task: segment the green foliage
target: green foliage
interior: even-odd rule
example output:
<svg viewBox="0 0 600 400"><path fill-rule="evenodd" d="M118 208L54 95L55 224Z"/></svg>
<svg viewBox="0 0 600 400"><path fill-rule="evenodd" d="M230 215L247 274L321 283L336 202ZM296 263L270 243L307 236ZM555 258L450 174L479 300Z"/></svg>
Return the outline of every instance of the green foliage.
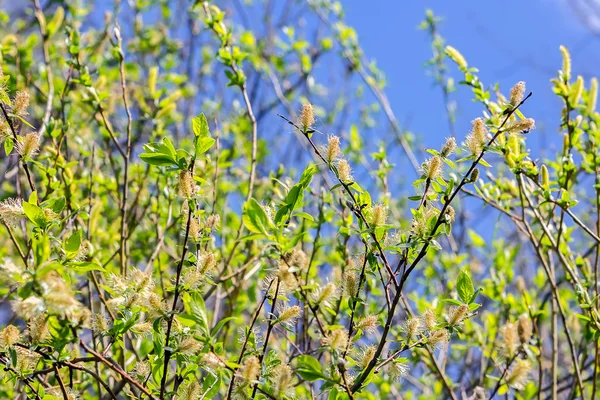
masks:
<svg viewBox="0 0 600 400"><path fill-rule="evenodd" d="M426 63L443 97L450 138L437 149L422 149L418 137L400 128L387 101L385 76L362 51L356 31L344 22L342 3L327 1L292 2L276 29L268 6L241 4L242 15L208 2L143 1L127 6L111 2L103 27L90 24L100 4L55 1L42 8L37 0L10 14L0 11L0 137L6 154L2 181L0 271L3 324L0 329L1 397L41 399L198 399L221 398L299 399L460 398L564 398L595 398L598 385L600 322L599 305L600 115L596 110L598 82L575 75L568 50L561 46L562 69L550 85L564 107L557 119L563 147L542 159L528 142L536 123L519 109L525 101L535 101L522 81L508 91L485 85L461 51L447 44L440 33L442 20L428 10L421 26L431 40L432 57ZM452 93L467 89L483 112L473 118L471 132L455 132L459 115ZM262 13L268 29L245 27L244 12ZM370 141L377 132L396 139L393 144ZM333 72L344 78L338 86L324 79ZM307 22L292 19L301 12Z"/></svg>

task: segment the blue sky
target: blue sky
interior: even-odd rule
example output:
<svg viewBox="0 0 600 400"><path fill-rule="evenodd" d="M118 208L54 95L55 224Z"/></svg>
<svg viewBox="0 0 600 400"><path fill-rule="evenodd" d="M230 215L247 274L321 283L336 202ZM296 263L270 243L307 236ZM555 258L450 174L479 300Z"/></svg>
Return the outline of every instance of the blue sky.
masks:
<svg viewBox="0 0 600 400"><path fill-rule="evenodd" d="M377 61L377 66L385 72L388 83L387 92L396 115L410 130L422 135L425 145L436 147L447 134L446 119L439 89L432 87L432 78L426 74L423 64L431 55L427 33L416 28L423 19L427 8L432 9L435 14L444 18L440 31L448 43L460 50L470 64L480 70L480 77L487 86L499 81L505 93L519 80L526 81L528 89L534 91L534 97L522 108L527 116L535 118L538 123L537 144L542 147L559 139L558 132L560 101L553 96L549 80L556 74L562 62L558 48L562 44L570 49L573 60L573 75L582 74L586 80L595 75L600 55L600 40L585 25L565 0L443 1L402 1L390 0L370 2L351 0L344 2L347 22L357 30L361 44L368 57ZM461 87L454 97L459 103L457 114L457 137L462 139L469 129L469 121L480 115L481 108L470 101L472 97L467 87ZM452 68L452 75L458 79L457 69ZM532 146L536 146L536 140L532 138Z"/></svg>

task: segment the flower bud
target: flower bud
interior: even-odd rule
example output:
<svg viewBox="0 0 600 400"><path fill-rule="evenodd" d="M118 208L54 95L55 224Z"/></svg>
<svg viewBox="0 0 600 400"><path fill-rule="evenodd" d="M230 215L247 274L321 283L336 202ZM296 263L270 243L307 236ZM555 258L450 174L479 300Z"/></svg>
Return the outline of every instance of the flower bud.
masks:
<svg viewBox="0 0 600 400"><path fill-rule="evenodd" d="M510 168L514 168L516 166L516 162L514 156L510 153L506 155L506 160L507 164Z"/></svg>
<svg viewBox="0 0 600 400"><path fill-rule="evenodd" d="M452 59L461 69L466 69L468 66L466 59L464 57L458 50L451 46L446 46L445 51L446 55Z"/></svg>
<svg viewBox="0 0 600 400"><path fill-rule="evenodd" d="M590 82L590 86L588 94L587 110L590 114L594 112L596 107L598 91L598 79L595 77L593 77Z"/></svg>
<svg viewBox="0 0 600 400"><path fill-rule="evenodd" d="M449 137L446 141L442 147L442 148L440 153L442 157L446 158L452 154L455 149L457 145L456 143L456 139L453 137Z"/></svg>
<svg viewBox="0 0 600 400"><path fill-rule="evenodd" d="M583 78L579 75L576 80L573 84L571 88L570 97L570 102L572 106L574 106L578 104L581 98L583 92L584 84Z"/></svg>
<svg viewBox="0 0 600 400"><path fill-rule="evenodd" d="M474 168L470 175L469 180L471 182L477 182L477 181L479 178L479 170L478 168Z"/></svg>
<svg viewBox="0 0 600 400"><path fill-rule="evenodd" d="M563 58L562 69L562 76L564 81L569 81L571 76L571 58L567 48L561 45L559 48L561 52Z"/></svg>
<svg viewBox="0 0 600 400"><path fill-rule="evenodd" d="M541 175L541 184L544 189L549 189L550 183L549 177L549 173L547 168L546 165L542 165L541 170L540 177Z"/></svg>

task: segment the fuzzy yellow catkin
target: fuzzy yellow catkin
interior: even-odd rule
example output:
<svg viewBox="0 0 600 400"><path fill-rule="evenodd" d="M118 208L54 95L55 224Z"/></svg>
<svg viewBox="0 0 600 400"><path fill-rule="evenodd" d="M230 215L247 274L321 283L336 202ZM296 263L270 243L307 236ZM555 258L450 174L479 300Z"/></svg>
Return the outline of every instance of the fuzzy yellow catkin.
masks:
<svg viewBox="0 0 600 400"><path fill-rule="evenodd" d="M190 199L194 197L196 189L196 185L193 178L192 172L188 170L182 170L179 174L179 193L183 198Z"/></svg>
<svg viewBox="0 0 600 400"><path fill-rule="evenodd" d="M300 270L305 270L308 265L308 261L309 261L308 257L305 252L300 249L293 249L291 253L288 253L287 258L287 262L290 266L298 268Z"/></svg>
<svg viewBox="0 0 600 400"><path fill-rule="evenodd" d="M437 317L434 311L430 309L427 309L423 315L421 317L425 326L427 330L431 330L435 328L437 326L438 322Z"/></svg>
<svg viewBox="0 0 600 400"><path fill-rule="evenodd" d="M337 136L331 135L328 138L328 145L326 151L326 158L329 163L331 163L341 155L340 140L341 139Z"/></svg>
<svg viewBox="0 0 600 400"><path fill-rule="evenodd" d="M202 394L202 389L199 383L195 380L192 380L179 386L175 398L177 400L195 400L201 398ZM145 379L148 374L142 375Z"/></svg>
<svg viewBox="0 0 600 400"><path fill-rule="evenodd" d="M15 96L13 104L13 114L17 115L22 117L28 115L27 108L28 110L30 100L30 96L29 92L25 91L18 91Z"/></svg>
<svg viewBox="0 0 600 400"><path fill-rule="evenodd" d="M212 252L203 252L198 259L197 264L198 271L203 275L209 274L215 269L216 265L216 255Z"/></svg>
<svg viewBox="0 0 600 400"><path fill-rule="evenodd" d="M49 334L49 328L44 315L39 315L34 317L29 321L28 325L29 335L30 339L33 344L39 344L44 342L48 338Z"/></svg>
<svg viewBox="0 0 600 400"><path fill-rule="evenodd" d="M15 347L14 349L16 353L17 359L16 369L19 371L29 371L34 370L40 358L40 355L28 349L20 347ZM67 399L70 400L76 400L75 396Z"/></svg>
<svg viewBox="0 0 600 400"><path fill-rule="evenodd" d="M533 330L533 325L531 320L527 314L523 314L518 317L517 329L520 341L523 344L528 344L532 336Z"/></svg>
<svg viewBox="0 0 600 400"><path fill-rule="evenodd" d="M294 375L293 371L289 365L283 363L276 366L273 371L272 378L274 384L274 388L277 394L281 394L287 392L291 388Z"/></svg>
<svg viewBox="0 0 600 400"><path fill-rule="evenodd" d="M261 366L259 359L255 356L250 356L245 360L239 373L240 376L245 382L250 383L256 381L260 374Z"/></svg>
<svg viewBox="0 0 600 400"><path fill-rule="evenodd" d="M404 326L404 330L406 334L407 341L410 341L416 338L423 328L421 318L411 317L405 321Z"/></svg>
<svg viewBox="0 0 600 400"><path fill-rule="evenodd" d="M524 132L526 133L533 129L535 129L535 120L531 118L525 118L527 119L520 120L508 126L503 130L506 132L511 133L515 133Z"/></svg>
<svg viewBox="0 0 600 400"><path fill-rule="evenodd" d="M503 346L505 351L508 356L513 356L515 353L520 343L517 326L512 323L508 322L500 329L503 341Z"/></svg>
<svg viewBox="0 0 600 400"><path fill-rule="evenodd" d="M302 309L297 305L291 306L293 307L286 306L281 309L278 318L278 322L282 324L293 324L296 320L302 313Z"/></svg>
<svg viewBox="0 0 600 400"><path fill-rule="evenodd" d="M465 304L461 304L460 306L454 308L451 313L448 322L451 325L456 325L462 322L467 316L469 311L469 307Z"/></svg>
<svg viewBox="0 0 600 400"><path fill-rule="evenodd" d="M12 309L16 314L24 319L29 319L39 315L45 311L46 305L43 299L39 297L35 296L30 296L25 299L18 299L11 302Z"/></svg>
<svg viewBox="0 0 600 400"><path fill-rule="evenodd" d="M445 47L445 52L460 68L465 69L468 67L467 61L464 57L458 50L453 47L449 45Z"/></svg>
<svg viewBox="0 0 600 400"><path fill-rule="evenodd" d="M343 275L343 289L345 294L350 297L353 297L357 295L359 281L356 273L352 270L346 270Z"/></svg>
<svg viewBox="0 0 600 400"><path fill-rule="evenodd" d="M7 325L0 333L0 347L4 348L11 347L19 341L20 337L20 331L16 326L12 325Z"/></svg>
<svg viewBox="0 0 600 400"><path fill-rule="evenodd" d="M506 378L506 383L511 387L515 389L520 390L524 389L528 380L528 375L531 369L531 364L527 360L523 360L517 359L511 370L508 374Z"/></svg>
<svg viewBox="0 0 600 400"><path fill-rule="evenodd" d="M353 179L352 174L352 170L347 160L343 159L339 159L337 163L337 167L338 173L339 178L342 182L347 183L351 182Z"/></svg>
<svg viewBox="0 0 600 400"><path fill-rule="evenodd" d="M348 345L348 330L341 328L343 329L338 329L334 330L327 335L322 341L324 345L329 347L334 350L341 351L345 350Z"/></svg>
<svg viewBox="0 0 600 400"><path fill-rule="evenodd" d="M332 299L336 297L336 293L337 289L335 284L332 282L330 282L316 292L313 296L314 301L317 306L323 305L327 306Z"/></svg>
<svg viewBox="0 0 600 400"><path fill-rule="evenodd" d="M388 213L387 205L379 203L373 207L371 214L371 225L374 227L380 226L385 224L387 219Z"/></svg>
<svg viewBox="0 0 600 400"><path fill-rule="evenodd" d="M404 377L408 375L409 369L408 364L395 360L388 364L388 372L392 380L397 381Z"/></svg>
<svg viewBox="0 0 600 400"><path fill-rule="evenodd" d="M192 240L196 241L200 241L201 240L202 232L202 227L197 217L192 217L190 218L189 229L189 236ZM182 221L182 230L184 230L185 232L187 221Z"/></svg>
<svg viewBox="0 0 600 400"><path fill-rule="evenodd" d="M135 324L131 327L131 332L136 335L142 337L147 335L151 333L153 328L153 325L149 322L145 321L143 322L139 322Z"/></svg>
<svg viewBox="0 0 600 400"><path fill-rule="evenodd" d="M570 80L571 74L571 58L568 49L564 46L561 45L559 48L562 55L563 60L562 67L562 72L563 80L567 82Z"/></svg>
<svg viewBox="0 0 600 400"><path fill-rule="evenodd" d="M17 199L8 198L0 203L0 220L10 226L16 226L21 220L25 218L25 215L21 200Z"/></svg>
<svg viewBox="0 0 600 400"><path fill-rule="evenodd" d="M447 329L441 329L431 333L429 337L429 341L434 347L439 348L445 345L449 340L449 333Z"/></svg>
<svg viewBox="0 0 600 400"><path fill-rule="evenodd" d="M516 106L523 100L525 91L526 90L526 86L524 81L520 81L514 86L513 87L510 92L510 104L514 107Z"/></svg>
<svg viewBox="0 0 600 400"><path fill-rule="evenodd" d="M584 81L582 76L578 76L575 82L572 86L571 91L570 101L572 106L574 106L578 104L580 100L583 93L584 85Z"/></svg>
<svg viewBox="0 0 600 400"><path fill-rule="evenodd" d="M482 151L486 144L486 140L488 135L488 131L482 118L477 118L472 121L472 129L470 133L467 137L465 141L466 146L472 155L478 155Z"/></svg>
<svg viewBox="0 0 600 400"><path fill-rule="evenodd" d="M214 353L210 352L203 355L201 362L208 367L214 370L224 366L225 365L223 361Z"/></svg>
<svg viewBox="0 0 600 400"><path fill-rule="evenodd" d="M362 348L358 356L359 362L361 369L365 369L374 357L376 351L376 347L372 345Z"/></svg>
<svg viewBox="0 0 600 400"><path fill-rule="evenodd" d="M598 79L595 77L593 77L590 82L590 87L588 93L587 110L590 114L594 112L596 107L598 92Z"/></svg>
<svg viewBox="0 0 600 400"><path fill-rule="evenodd" d="M40 144L40 140L39 135L35 132L31 132L23 137L19 137L19 139L15 146L17 151L24 159L31 158L38 153L39 148Z"/></svg>
<svg viewBox="0 0 600 400"><path fill-rule="evenodd" d="M442 171L443 167L443 162L440 156L434 156L428 160L425 164L423 169L428 180L434 180L439 177Z"/></svg>
<svg viewBox="0 0 600 400"><path fill-rule="evenodd" d="M364 317L358 320L356 324L356 328L361 330L369 334L374 333L379 325L377 315L372 314Z"/></svg>
<svg viewBox="0 0 600 400"><path fill-rule="evenodd" d="M180 341L176 351L184 355L193 355L202 349L203 345L194 338L192 337L185 337Z"/></svg>
<svg viewBox="0 0 600 400"><path fill-rule="evenodd" d="M217 214L213 214L208 217L205 222L205 227L212 230L216 228L217 228L220 223L220 216Z"/></svg>
<svg viewBox="0 0 600 400"><path fill-rule="evenodd" d="M314 108L312 104L307 102L302 105L300 116L300 124L304 132L311 130L315 123Z"/></svg>
<svg viewBox="0 0 600 400"><path fill-rule="evenodd" d="M132 371L133 374L138 376L139 377L143 377L144 379L149 375L151 371L151 367L147 361L140 361L135 364L135 365Z"/></svg>

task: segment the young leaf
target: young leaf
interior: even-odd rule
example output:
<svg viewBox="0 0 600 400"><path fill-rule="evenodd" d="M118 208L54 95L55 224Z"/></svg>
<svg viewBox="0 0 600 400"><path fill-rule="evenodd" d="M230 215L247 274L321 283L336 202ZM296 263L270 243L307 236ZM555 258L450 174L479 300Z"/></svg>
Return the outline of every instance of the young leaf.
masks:
<svg viewBox="0 0 600 400"><path fill-rule="evenodd" d="M460 298L464 303L468 303L472 298L475 291L472 281L469 275L465 270L461 270L458 277L457 284L457 291Z"/></svg>
<svg viewBox="0 0 600 400"><path fill-rule="evenodd" d="M261 233L268 236L274 227L271 221L262 206L252 197L244 206L243 216L242 218L244 224L248 230L254 233Z"/></svg>
<svg viewBox="0 0 600 400"><path fill-rule="evenodd" d="M80 247L82 238L81 231L82 230L79 230L75 232L65 241L64 245L64 249L68 252L69 252L73 253L78 251Z"/></svg>
<svg viewBox="0 0 600 400"><path fill-rule="evenodd" d="M321 365L319 361L313 357L308 355L300 355L298 358L298 366L297 371L300 376L304 379L309 381L313 381L326 378L327 377L323 374Z"/></svg>
<svg viewBox="0 0 600 400"><path fill-rule="evenodd" d="M210 133L208 123L204 113L203 113L198 116L192 119L192 128L195 136L201 138L206 138L210 136Z"/></svg>

